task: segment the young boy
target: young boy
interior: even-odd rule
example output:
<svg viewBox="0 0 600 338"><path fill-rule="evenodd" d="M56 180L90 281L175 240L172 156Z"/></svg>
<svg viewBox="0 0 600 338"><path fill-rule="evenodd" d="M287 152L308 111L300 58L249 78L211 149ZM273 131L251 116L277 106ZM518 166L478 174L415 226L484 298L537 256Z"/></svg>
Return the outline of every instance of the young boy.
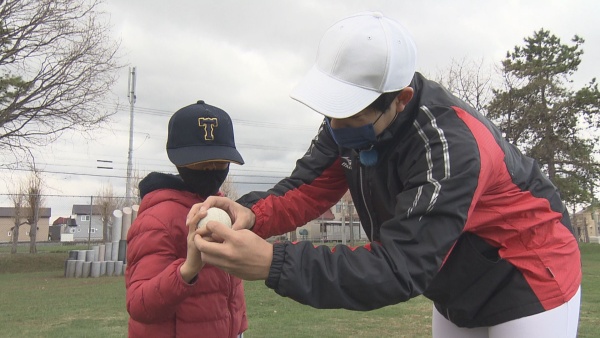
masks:
<svg viewBox="0 0 600 338"><path fill-rule="evenodd" d="M126 300L129 315L129 337L240 337L247 328L247 321L242 281L212 266L202 264L200 253L193 244L196 226L186 227L186 216L191 206L212 195L220 195L219 189L227 176L230 163L243 164L243 160L235 146L232 122L227 112L199 101L177 111L170 119L168 127L167 153L170 160L177 168L179 175L152 172L140 182L139 187L142 200L138 214L128 233L127 239Z"/></svg>

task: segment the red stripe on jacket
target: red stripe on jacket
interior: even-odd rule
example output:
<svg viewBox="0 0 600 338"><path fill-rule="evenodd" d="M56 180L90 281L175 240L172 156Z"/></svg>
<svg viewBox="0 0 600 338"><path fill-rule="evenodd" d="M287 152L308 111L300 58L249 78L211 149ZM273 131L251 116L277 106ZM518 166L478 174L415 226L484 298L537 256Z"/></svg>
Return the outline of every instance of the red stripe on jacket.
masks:
<svg viewBox="0 0 600 338"><path fill-rule="evenodd" d="M255 226L252 230L258 235L264 238L285 233L294 230L298 227L304 225L306 219L316 219L321 215L332 205L336 204L348 189L346 178L341 165L341 159L338 158L331 166L324 170L322 174L312 181L307 184L303 184L297 188L287 192L282 196L271 195L257 202L252 209L256 216ZM273 226L263 228L262 226L267 222Z"/></svg>
<svg viewBox="0 0 600 338"><path fill-rule="evenodd" d="M524 191L514 184L504 159L505 154L484 124L460 108L454 107L458 116L468 126L480 147L481 165L479 181L468 216L468 220L464 230L472 232L485 239L489 244L500 248L499 253L500 257L508 261L520 270L545 309L552 309L568 301L577 291L581 283L581 263L572 261L574 257L579 257L579 249L575 238L568 228L561 223L562 214L552 210L548 199L533 196L530 191Z"/></svg>

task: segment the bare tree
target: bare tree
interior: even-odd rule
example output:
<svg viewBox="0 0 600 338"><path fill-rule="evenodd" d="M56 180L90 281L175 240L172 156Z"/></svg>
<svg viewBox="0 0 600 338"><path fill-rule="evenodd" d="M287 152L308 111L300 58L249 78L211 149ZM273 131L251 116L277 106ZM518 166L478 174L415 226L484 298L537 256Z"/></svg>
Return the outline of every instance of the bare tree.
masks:
<svg viewBox="0 0 600 338"><path fill-rule="evenodd" d="M13 205L14 211L14 224L12 228L11 227L12 237L11 254L16 254L18 247L18 242L20 226L28 223L27 221L23 221L24 217L25 209L26 208L25 203L26 199L25 198L24 187L20 186L14 194L8 195Z"/></svg>
<svg viewBox="0 0 600 338"><path fill-rule="evenodd" d="M122 67L118 63L116 53L120 44L110 39L106 13L99 10L102 0L0 0L0 150L29 155L29 147L46 145L58 138L65 130L92 131L117 111L108 111L102 106L116 78L116 71Z"/></svg>
<svg viewBox="0 0 600 338"><path fill-rule="evenodd" d="M40 172L36 170L33 170L28 179L26 192L27 212L26 212L28 224L30 225L29 238L30 236L30 253L34 254L37 253L36 242L38 223L40 216L40 210L42 207L43 202L42 193L42 180Z"/></svg>
<svg viewBox="0 0 600 338"><path fill-rule="evenodd" d="M439 73L436 78L438 82L446 87L452 93L482 113L485 113L486 106L492 98L492 76L493 72L491 68L488 70L485 69L483 60L477 62L464 59L458 60L453 59L447 71L448 72Z"/></svg>
<svg viewBox="0 0 600 338"><path fill-rule="evenodd" d="M139 184L141 180L149 174L149 172L141 171L137 168L133 170L131 183L132 195L132 200L130 201L125 201L124 204L130 204L127 206L130 206L134 204L139 204L141 201L139 188ZM122 205L125 206L127 205Z"/></svg>
<svg viewBox="0 0 600 338"><path fill-rule="evenodd" d="M234 186L234 182L232 176L228 175L223 183L220 188L220 190L223 194L226 197L233 200L237 200L239 198L239 194L237 191L236 187Z"/></svg>
<svg viewBox="0 0 600 338"><path fill-rule="evenodd" d="M113 220L112 216L114 211L122 208L125 201L122 197L115 196L114 191L112 185L108 184L109 185L103 185L95 199L95 204L99 210L103 226L103 241L106 242L112 240L110 237L111 232L109 230L113 225Z"/></svg>

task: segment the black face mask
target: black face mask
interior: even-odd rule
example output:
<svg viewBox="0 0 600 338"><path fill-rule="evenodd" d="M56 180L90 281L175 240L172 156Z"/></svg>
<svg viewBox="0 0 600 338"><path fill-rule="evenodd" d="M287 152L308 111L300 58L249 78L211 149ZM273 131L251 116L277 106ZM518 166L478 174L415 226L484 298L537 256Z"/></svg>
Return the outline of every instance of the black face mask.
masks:
<svg viewBox="0 0 600 338"><path fill-rule="evenodd" d="M184 182L192 191L201 196L206 198L206 197L217 194L221 185L223 184L228 174L229 168L222 170L197 170L181 167L177 167L180 176Z"/></svg>

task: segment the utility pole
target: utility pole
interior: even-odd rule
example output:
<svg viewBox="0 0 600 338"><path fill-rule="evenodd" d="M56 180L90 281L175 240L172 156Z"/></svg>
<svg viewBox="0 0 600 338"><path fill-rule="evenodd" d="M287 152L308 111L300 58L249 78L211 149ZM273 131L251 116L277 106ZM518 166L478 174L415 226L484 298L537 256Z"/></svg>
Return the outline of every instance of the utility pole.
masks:
<svg viewBox="0 0 600 338"><path fill-rule="evenodd" d="M91 235L92 225L93 207L93 196L90 196L90 209L88 233L88 240L87 247L88 251L90 249Z"/></svg>
<svg viewBox="0 0 600 338"><path fill-rule="evenodd" d="M130 105L130 119L129 138L128 161L127 167L126 190L126 204L131 202L131 198L132 164L133 142L134 111L134 105L136 101L135 86L136 88L136 67L130 67L128 85L128 97Z"/></svg>

